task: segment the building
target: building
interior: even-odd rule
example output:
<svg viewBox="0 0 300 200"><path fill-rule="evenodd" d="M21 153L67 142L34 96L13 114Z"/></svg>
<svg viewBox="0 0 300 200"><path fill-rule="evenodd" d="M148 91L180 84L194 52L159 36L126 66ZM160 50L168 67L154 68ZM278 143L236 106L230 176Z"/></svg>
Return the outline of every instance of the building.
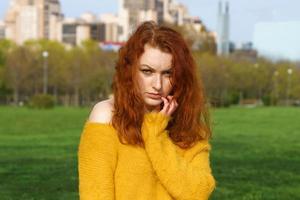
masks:
<svg viewBox="0 0 300 200"><path fill-rule="evenodd" d="M85 29L86 26L83 23L82 25L75 19L71 18L67 18L63 20L62 25L62 32L61 36L60 41L70 47L75 46L79 43L80 43L80 39L83 40L86 38L88 38L89 34L88 29ZM84 29L86 30L85 32L84 34Z"/></svg>
<svg viewBox="0 0 300 200"><path fill-rule="evenodd" d="M60 40L63 43L69 46L76 46L81 45L84 40L92 39L101 43L105 42L106 43L111 42L113 43L118 42L118 33L119 29L117 21L118 21L117 17L111 14L103 14L98 18L91 13L84 13L78 19L72 18L67 18L63 20L62 25L62 36Z"/></svg>
<svg viewBox="0 0 300 200"><path fill-rule="evenodd" d="M227 1L225 5L225 9L224 11L222 3L220 0L218 8L217 25L217 51L218 55L228 55L229 53L230 48L229 33L229 23L230 19L229 10L229 4Z"/></svg>
<svg viewBox="0 0 300 200"><path fill-rule="evenodd" d="M236 60L247 61L252 62L256 62L256 61L258 57L258 53L254 48L253 50L253 46L252 42L248 42L244 43L236 44L230 43L230 47L231 57L235 59Z"/></svg>
<svg viewBox="0 0 300 200"><path fill-rule="evenodd" d="M195 28L199 27L199 22L189 15L188 10L183 4L179 4L174 0L145 0L141 1L131 0L119 0L118 19L119 17L118 23L120 28L119 41L126 41L134 29L141 23L145 21L153 21L159 24L166 23L180 25L178 26L185 25L195 25Z"/></svg>
<svg viewBox="0 0 300 200"><path fill-rule="evenodd" d="M102 14L98 17L91 13L84 13L78 18L64 18L61 9L59 0L11 0L9 8L5 16L4 25L0 23L0 36L14 41L18 44L23 44L26 40L35 39L33 40L42 39L56 40L70 46L76 46L81 44L83 40L92 39L114 48L125 42L140 23L151 20L157 22L158 24L167 23L186 27L191 36L197 37L201 34L202 24L201 19L190 16L187 8L183 4L179 4L174 0L119 0L118 15L108 14Z"/></svg>
<svg viewBox="0 0 300 200"><path fill-rule="evenodd" d="M84 40L93 39L97 40L99 41L104 40L104 24L98 23L95 21L90 22L83 19L66 18L62 23L62 37L60 41L70 47L77 46L81 45Z"/></svg>
<svg viewBox="0 0 300 200"><path fill-rule="evenodd" d="M157 21L157 16L155 4L156 0L145 0L141 1L131 0L119 0L118 19L118 23L121 28L120 27L119 40L122 41L126 41L132 32L140 23L144 21L149 20Z"/></svg>
<svg viewBox="0 0 300 200"><path fill-rule="evenodd" d="M121 32L121 28L118 24L118 16L113 14L108 13L110 14L101 14L99 18L100 20L104 25L104 39L100 41L103 42L103 41L108 42L120 42L119 35Z"/></svg>
<svg viewBox="0 0 300 200"><path fill-rule="evenodd" d="M14 41L19 44L21 44L30 39L47 39L58 40L61 31L59 27L63 16L61 12L60 4L58 0L10 0L10 6L5 16L5 34L6 38Z"/></svg>

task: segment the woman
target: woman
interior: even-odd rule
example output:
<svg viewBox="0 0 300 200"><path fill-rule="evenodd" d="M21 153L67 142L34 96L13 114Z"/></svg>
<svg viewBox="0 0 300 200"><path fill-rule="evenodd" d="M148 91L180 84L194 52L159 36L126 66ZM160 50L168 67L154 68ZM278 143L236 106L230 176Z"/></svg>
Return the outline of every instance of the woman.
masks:
<svg viewBox="0 0 300 200"><path fill-rule="evenodd" d="M139 26L124 46L120 49L113 84L114 97L98 103L94 107L84 128L79 147L79 191L81 200L107 199L128 200L160 200L175 199L179 200L188 199L208 199L215 187L215 181L212 175L209 160L210 145L208 141L211 135L204 102L203 90L196 76L196 66L190 51L181 35L172 29L157 25L153 22L145 22Z"/></svg>

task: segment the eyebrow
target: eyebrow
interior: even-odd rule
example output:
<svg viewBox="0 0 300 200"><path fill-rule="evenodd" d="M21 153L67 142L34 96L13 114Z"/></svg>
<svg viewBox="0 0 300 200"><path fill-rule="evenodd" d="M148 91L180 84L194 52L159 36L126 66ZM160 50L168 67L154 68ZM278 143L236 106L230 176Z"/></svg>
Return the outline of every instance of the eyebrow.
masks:
<svg viewBox="0 0 300 200"><path fill-rule="evenodd" d="M155 69L146 64L142 64L139 66L144 66L149 68L153 70L153 71L157 71ZM168 68L170 69L163 70L163 72L170 71L172 71L172 67Z"/></svg>

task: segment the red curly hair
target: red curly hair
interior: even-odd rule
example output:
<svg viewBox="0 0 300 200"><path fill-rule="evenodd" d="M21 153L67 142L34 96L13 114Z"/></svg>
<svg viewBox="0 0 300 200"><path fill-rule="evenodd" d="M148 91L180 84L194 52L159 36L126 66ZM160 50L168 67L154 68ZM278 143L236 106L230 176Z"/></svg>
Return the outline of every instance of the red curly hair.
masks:
<svg viewBox="0 0 300 200"><path fill-rule="evenodd" d="M124 46L119 49L119 56L115 68L116 70L113 81L114 105L114 110L112 120L112 124L117 131L120 141L124 144L130 144L144 147L144 143L141 133L141 128L144 116L145 105L137 85L137 75L139 59L143 53L145 44L147 44L164 52L172 54L172 61L173 71L171 80L173 88L171 92L178 103L178 107L172 115L172 119L169 123L167 127L171 139L173 143L184 149L192 147L197 141L211 138L211 132L208 113L205 104L205 100L203 88L201 81L197 79L196 64L192 56L191 52L183 38L177 31L165 26L160 26L150 20L141 24L131 36Z"/></svg>

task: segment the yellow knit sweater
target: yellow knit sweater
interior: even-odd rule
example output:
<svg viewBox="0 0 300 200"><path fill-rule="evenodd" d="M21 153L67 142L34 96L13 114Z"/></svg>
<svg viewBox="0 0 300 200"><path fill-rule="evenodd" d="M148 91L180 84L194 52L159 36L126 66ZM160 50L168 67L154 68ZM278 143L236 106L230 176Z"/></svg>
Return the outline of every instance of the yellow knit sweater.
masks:
<svg viewBox="0 0 300 200"><path fill-rule="evenodd" d="M207 200L215 187L215 181L212 175L209 160L209 154L210 146L208 141L201 141L191 148L187 150L182 149L174 144L168 136L168 132L165 129L170 119L168 116L155 112L145 114L142 129L142 134L145 144L145 148L137 147L120 143L115 129L109 124L90 122L86 122L81 137L78 154L79 166L79 191L81 200L168 200L172 199L181 200Z"/></svg>

